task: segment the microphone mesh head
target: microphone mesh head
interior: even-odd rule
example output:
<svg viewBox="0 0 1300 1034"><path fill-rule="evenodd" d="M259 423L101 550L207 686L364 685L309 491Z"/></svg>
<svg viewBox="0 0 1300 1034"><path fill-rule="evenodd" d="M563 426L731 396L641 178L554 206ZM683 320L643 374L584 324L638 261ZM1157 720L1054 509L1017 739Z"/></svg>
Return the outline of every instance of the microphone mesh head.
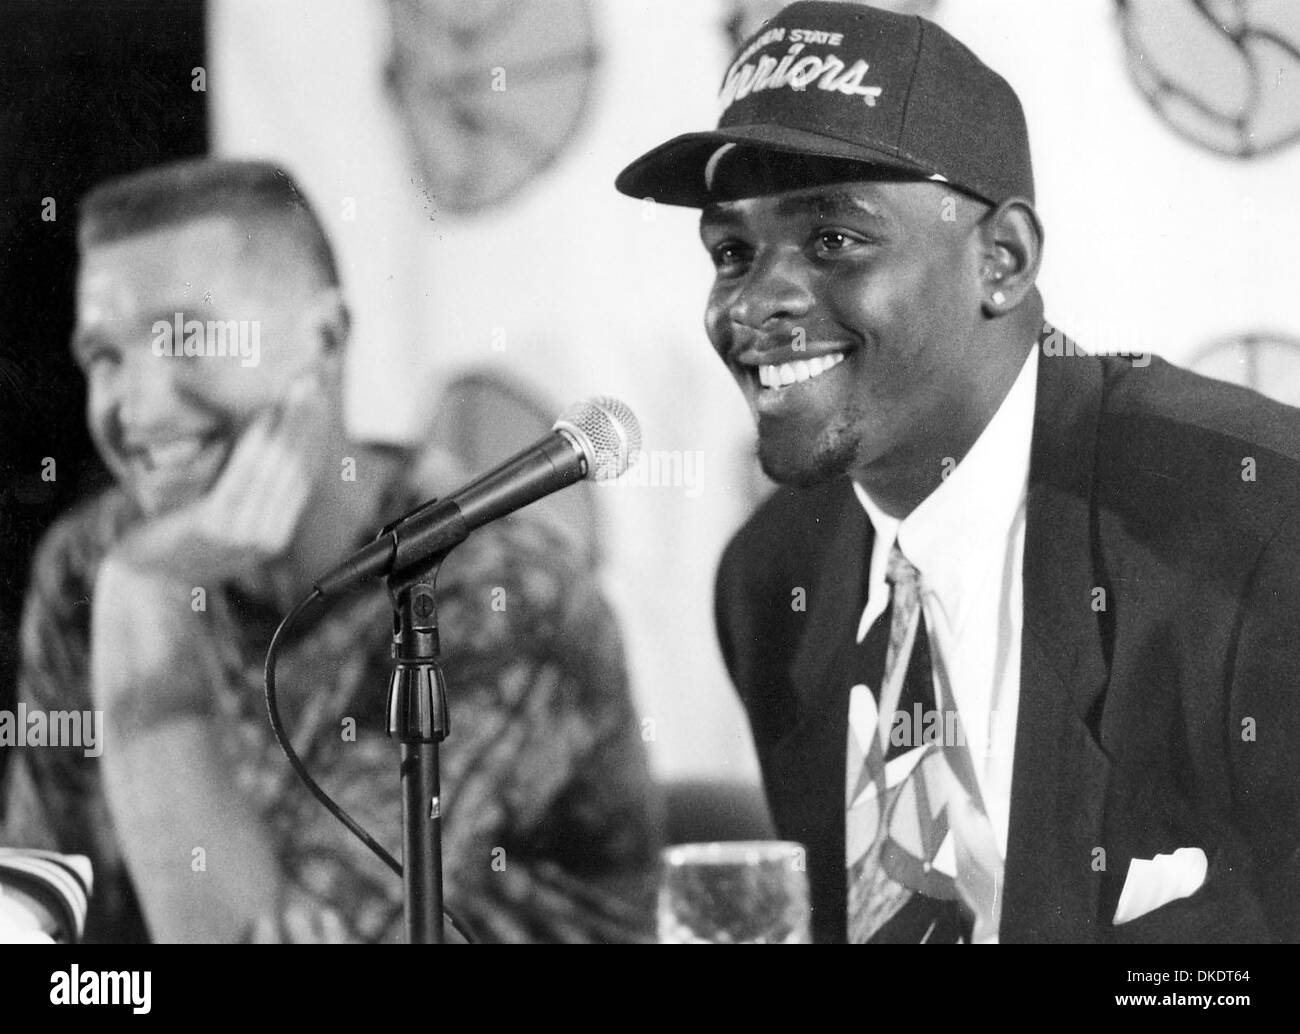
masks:
<svg viewBox="0 0 1300 1034"><path fill-rule="evenodd" d="M637 419L629 407L618 399L602 396L573 403L565 410L555 424L555 429L563 429L576 437L588 460L588 477L598 481L617 478L638 460L641 449L641 433Z"/></svg>

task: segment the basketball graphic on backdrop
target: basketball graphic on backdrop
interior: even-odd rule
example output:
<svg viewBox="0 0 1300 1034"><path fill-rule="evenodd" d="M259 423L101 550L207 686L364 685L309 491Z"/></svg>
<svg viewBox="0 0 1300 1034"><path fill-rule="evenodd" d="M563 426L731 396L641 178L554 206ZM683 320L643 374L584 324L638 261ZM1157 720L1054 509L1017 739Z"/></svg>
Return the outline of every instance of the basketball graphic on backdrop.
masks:
<svg viewBox="0 0 1300 1034"><path fill-rule="evenodd" d="M1300 4L1270 0L1117 0L1117 10L1130 74L1143 96L1163 121L1185 139L1222 155L1247 159L1274 152L1300 139Z"/></svg>
<svg viewBox="0 0 1300 1034"><path fill-rule="evenodd" d="M589 0L494 0L387 0L390 51L386 69L386 91L399 116L414 160L418 185L433 211L463 216L477 214L514 197L563 154L579 128L590 100L599 53Z"/></svg>

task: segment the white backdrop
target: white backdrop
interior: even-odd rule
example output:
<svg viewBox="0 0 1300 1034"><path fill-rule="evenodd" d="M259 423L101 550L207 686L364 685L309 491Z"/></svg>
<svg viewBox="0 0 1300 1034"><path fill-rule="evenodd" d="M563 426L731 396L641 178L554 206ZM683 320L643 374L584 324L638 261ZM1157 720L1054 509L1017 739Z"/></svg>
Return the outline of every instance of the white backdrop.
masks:
<svg viewBox="0 0 1300 1034"><path fill-rule="evenodd" d="M598 494L608 517L606 585L622 619L639 707L653 722L652 756L661 775L756 777L748 733L717 654L711 618L712 574L725 541L743 517L750 426L738 393L709 348L700 325L709 272L690 211L648 207L616 194L611 181L624 163L673 134L713 124L715 90L726 56L723 0L599 0L596 13L604 57L588 118L565 156L517 198L484 217L461 221L432 209L413 187L408 155L381 87L387 22L381 0L212 0L209 82L218 154L274 157L289 166L317 202L338 245L356 320L348 414L356 433L391 439L411 437L437 384L462 367L496 363L535 382L560 403L599 392L623 397L641 417L648 449L701 455L700 484L609 488ZM1129 81L1109 0L946 0L936 18L1010 80L1026 106L1048 248L1041 281L1050 317L1086 347L1155 351L1178 362L1219 334L1263 326L1300 335L1294 280L1300 265L1300 210L1292 193L1300 177L1300 147L1249 165L1215 157L1179 140L1150 110Z"/></svg>

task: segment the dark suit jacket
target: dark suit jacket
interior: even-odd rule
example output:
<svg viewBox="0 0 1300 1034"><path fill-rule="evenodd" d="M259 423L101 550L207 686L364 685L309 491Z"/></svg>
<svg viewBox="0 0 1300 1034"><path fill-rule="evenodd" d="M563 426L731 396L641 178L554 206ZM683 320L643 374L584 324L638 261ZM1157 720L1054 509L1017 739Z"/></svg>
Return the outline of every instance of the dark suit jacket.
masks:
<svg viewBox="0 0 1300 1034"><path fill-rule="evenodd" d="M1022 669L1000 938L1003 942L1300 941L1300 458L1300 411L1152 359L1143 369L1123 359L1040 355L1027 508ZM849 664L873 532L846 478L807 489L782 489L766 502L729 544L718 575L716 614L724 657L748 712L773 819L781 836L807 845L816 940L845 939L844 789L848 688L862 677ZM1210 862L1200 891L1117 927L1111 923L1130 861L1182 848L1201 847ZM806 611L795 608L797 587L806 590Z"/></svg>

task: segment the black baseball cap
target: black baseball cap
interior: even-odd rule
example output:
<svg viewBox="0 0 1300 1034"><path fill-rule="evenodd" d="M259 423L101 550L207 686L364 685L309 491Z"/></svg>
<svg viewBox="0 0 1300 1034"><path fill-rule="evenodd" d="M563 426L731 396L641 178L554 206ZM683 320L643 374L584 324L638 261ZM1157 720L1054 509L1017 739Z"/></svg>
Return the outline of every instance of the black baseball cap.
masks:
<svg viewBox="0 0 1300 1034"><path fill-rule="evenodd" d="M957 40L931 21L849 2L797 2L785 8L742 44L725 74L721 89L722 113L716 130L683 134L643 155L620 173L615 187L624 194L668 204L702 208L711 202L715 172L730 152L756 150L859 162L912 177L939 181L996 205L1009 197L1035 199L1027 130L1020 102L1010 85Z"/></svg>

